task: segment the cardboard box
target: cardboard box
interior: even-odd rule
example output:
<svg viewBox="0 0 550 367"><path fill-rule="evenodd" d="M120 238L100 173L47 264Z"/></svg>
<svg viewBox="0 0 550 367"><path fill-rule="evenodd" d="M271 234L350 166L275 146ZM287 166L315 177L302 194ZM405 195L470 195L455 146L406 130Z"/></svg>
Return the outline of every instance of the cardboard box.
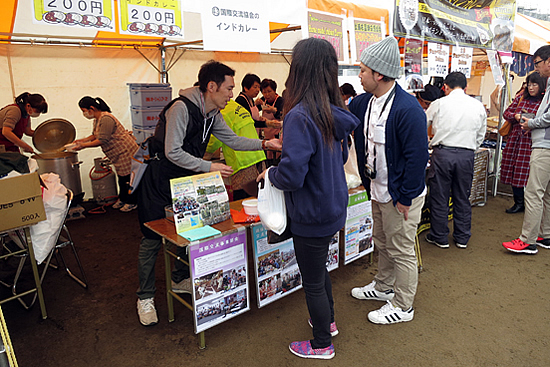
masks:
<svg viewBox="0 0 550 367"><path fill-rule="evenodd" d="M5 231L20 227L25 227L47 219L42 198L42 194L38 172L15 177L0 179L0 231Z"/></svg>

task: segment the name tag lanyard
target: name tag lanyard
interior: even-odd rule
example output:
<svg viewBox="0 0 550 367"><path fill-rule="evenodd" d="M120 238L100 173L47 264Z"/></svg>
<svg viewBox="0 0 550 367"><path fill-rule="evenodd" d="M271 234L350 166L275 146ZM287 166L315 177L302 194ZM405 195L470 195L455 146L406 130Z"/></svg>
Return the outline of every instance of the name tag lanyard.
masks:
<svg viewBox="0 0 550 367"><path fill-rule="evenodd" d="M379 115L378 119L380 119L390 101L393 97L395 94L395 85L388 96L388 97L383 105L382 109ZM366 137L367 137L366 141L368 141L368 136L370 125L370 120L371 110L373 102L373 99L371 98L368 109L367 114L367 126ZM376 169L376 144L374 144L373 153L374 157L373 164L373 168ZM368 161L369 153L367 148L366 150L365 163L369 162Z"/></svg>

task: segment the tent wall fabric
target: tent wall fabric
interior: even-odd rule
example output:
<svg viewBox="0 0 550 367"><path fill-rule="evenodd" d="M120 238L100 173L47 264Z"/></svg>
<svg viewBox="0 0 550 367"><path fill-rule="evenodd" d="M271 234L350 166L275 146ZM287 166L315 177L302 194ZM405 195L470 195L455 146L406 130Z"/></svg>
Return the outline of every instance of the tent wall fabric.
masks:
<svg viewBox="0 0 550 367"><path fill-rule="evenodd" d="M56 117L67 119L74 125L77 131L77 139L91 135L92 123L83 117L78 105L80 98L87 95L103 98L111 108L114 114L128 130L132 129L128 83L159 83L160 79L158 72L135 50L127 48L82 47L43 45L0 45L0 81L5 87L0 90L0 107L13 102L14 96L26 91L43 94L49 105L49 112L32 121L33 129L43 121ZM188 50L175 66L169 71L169 81L172 85L174 98L180 88L190 87L197 79L198 70L203 63L211 59L222 61L236 70L236 87L234 93L236 97L240 90L240 82L245 74L249 72L257 74L262 78L274 79L278 85L278 92L282 93L289 67L284 55L276 54L272 55L249 53L208 52ZM94 158L104 156L100 148L92 148L79 151L79 159L85 163L81 166L83 190L87 199L92 197L91 182L88 178L88 173L92 167ZM140 49L145 56L160 68L160 51L155 49ZM170 59L173 52L180 53L184 50L167 49L166 59ZM32 145L30 138L24 137L25 141Z"/></svg>
<svg viewBox="0 0 550 367"><path fill-rule="evenodd" d="M516 17L515 28L515 36L513 48L513 51L520 52L532 55L541 46L550 44L550 22L537 19L518 13Z"/></svg>

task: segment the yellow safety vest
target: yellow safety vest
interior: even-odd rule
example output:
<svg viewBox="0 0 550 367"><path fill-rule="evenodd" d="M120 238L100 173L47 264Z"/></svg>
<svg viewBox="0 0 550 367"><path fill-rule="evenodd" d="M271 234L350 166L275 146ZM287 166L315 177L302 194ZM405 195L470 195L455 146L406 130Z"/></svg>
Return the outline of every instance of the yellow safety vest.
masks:
<svg viewBox="0 0 550 367"><path fill-rule="evenodd" d="M236 151L224 144L213 135L211 135L206 152L211 153L215 152L218 148L222 147L224 157L227 165L231 166L234 174L241 170L267 159L264 151ZM227 125L239 136L255 139L259 139L254 125L254 121L248 111L235 101L230 100L226 106L221 112Z"/></svg>

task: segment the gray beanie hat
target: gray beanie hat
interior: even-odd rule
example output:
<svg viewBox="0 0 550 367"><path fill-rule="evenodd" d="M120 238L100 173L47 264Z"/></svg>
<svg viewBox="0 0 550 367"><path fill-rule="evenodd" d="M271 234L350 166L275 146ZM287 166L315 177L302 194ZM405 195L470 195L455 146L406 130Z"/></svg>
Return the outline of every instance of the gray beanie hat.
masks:
<svg viewBox="0 0 550 367"><path fill-rule="evenodd" d="M400 71L401 67L400 62L400 54L397 40L393 36L389 36L384 39L376 43L371 45L364 50L363 51L360 57L360 61L366 66L376 72L393 79L397 79L400 75Z"/></svg>

